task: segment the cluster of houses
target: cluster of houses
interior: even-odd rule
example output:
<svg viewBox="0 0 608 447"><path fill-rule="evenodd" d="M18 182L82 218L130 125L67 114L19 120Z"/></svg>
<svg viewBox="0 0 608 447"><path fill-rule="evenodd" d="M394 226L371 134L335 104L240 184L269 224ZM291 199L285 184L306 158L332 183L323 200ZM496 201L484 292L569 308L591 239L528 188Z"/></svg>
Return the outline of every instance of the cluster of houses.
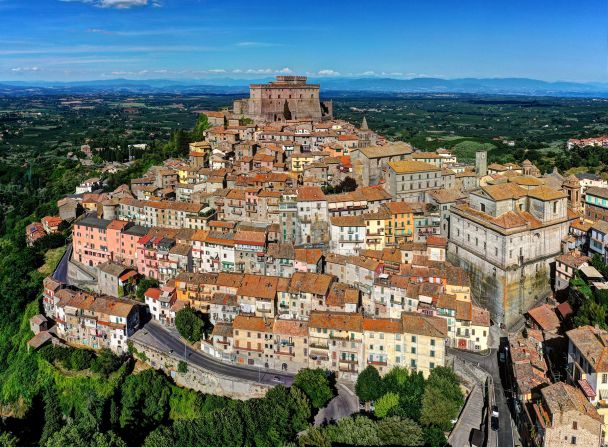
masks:
<svg viewBox="0 0 608 447"><path fill-rule="evenodd" d="M170 159L112 191L101 190L101 179L88 179L73 194L58 201L60 219L73 222L73 245L68 272L71 284L86 286L88 293L47 278L45 285L45 314L57 322L57 336L73 343L122 351L139 324L142 309L162 324L173 325L178 311L187 306L207 314L214 327L209 338L200 343L204 353L238 364L290 371L313 365L326 368L351 379L368 365L375 365L383 373L398 364L428 374L434 367L445 365L446 346L482 352L490 347L490 321L514 326L527 311L530 322L526 331L511 341L511 355L521 402L533 401L537 387L555 380L545 350L550 331L543 327L546 310L536 310L536 304L552 294L551 286L563 290L582 269L592 276L587 255L608 256L608 228L602 217L608 194L603 195L601 179L559 175L558 171L542 174L528 159L522 163L488 164L486 151L477 152L474 166L462 163L447 149L424 153L404 142L389 142L368 128L365 118L359 127L331 117L331 105L318 101L318 86L307 84L304 78L286 76L264 86L252 85L250 99L236 101L232 111L204 112L211 127L204 132L204 140L190 143L188 160ZM141 278L154 278L160 285L146 290L143 304L128 300ZM551 312L559 328L568 317L568 308L556 306ZM572 396L569 387L545 397Z"/></svg>

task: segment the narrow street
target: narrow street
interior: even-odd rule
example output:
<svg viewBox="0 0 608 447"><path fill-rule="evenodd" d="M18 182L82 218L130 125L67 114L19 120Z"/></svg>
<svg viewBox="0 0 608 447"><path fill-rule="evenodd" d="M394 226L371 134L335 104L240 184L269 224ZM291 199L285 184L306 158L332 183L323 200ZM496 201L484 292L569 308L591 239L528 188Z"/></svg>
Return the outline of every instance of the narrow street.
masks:
<svg viewBox="0 0 608 447"><path fill-rule="evenodd" d="M497 439L497 447L513 447L514 443L511 415L507 399L504 392L500 368L498 358L498 349L491 349L488 354L480 354L451 348L447 348L447 352L452 355L471 364L478 367L491 375L494 384L495 402L498 408L499 414L499 427ZM495 447L489 445L487 447Z"/></svg>
<svg viewBox="0 0 608 447"><path fill-rule="evenodd" d="M321 409L315 417L314 425L320 425L325 421L336 421L359 411L359 400L354 391L346 385L342 383L338 383L336 387L339 394L331 400L326 407Z"/></svg>

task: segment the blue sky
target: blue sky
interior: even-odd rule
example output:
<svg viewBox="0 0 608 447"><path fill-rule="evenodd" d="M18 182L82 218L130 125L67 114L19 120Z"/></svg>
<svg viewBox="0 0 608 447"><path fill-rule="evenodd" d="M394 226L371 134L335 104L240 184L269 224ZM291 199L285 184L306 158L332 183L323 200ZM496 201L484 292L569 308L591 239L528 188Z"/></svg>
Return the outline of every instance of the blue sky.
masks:
<svg viewBox="0 0 608 447"><path fill-rule="evenodd" d="M143 79L153 78L172 79L222 77L251 78L286 73L333 76L445 77L528 77L547 80L593 81L608 82L608 2L604 0L509 0L461 1L424 0L326 1L138 0L0 0L0 80L80 80L122 78Z"/></svg>

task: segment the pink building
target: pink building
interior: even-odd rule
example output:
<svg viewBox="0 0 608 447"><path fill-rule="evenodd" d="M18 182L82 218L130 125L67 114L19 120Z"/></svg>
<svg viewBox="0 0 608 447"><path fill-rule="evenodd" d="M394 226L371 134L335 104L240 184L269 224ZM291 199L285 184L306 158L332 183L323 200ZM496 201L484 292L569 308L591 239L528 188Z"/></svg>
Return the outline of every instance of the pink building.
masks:
<svg viewBox="0 0 608 447"><path fill-rule="evenodd" d="M147 233L147 229L124 221L99 219L93 215L89 215L74 225L73 234L73 256L75 260L88 266L95 267L99 264L108 261L118 262L130 266L136 265L136 241Z"/></svg>

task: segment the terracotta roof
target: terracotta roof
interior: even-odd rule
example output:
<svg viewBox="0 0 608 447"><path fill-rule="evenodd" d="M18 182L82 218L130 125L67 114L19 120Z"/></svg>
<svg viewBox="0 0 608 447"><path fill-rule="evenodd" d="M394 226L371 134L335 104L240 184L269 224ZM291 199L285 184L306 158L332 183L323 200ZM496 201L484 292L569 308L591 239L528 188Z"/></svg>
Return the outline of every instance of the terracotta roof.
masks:
<svg viewBox="0 0 608 447"><path fill-rule="evenodd" d="M512 199L517 199L525 196L527 191L515 184L509 183L505 184L500 184L483 186L481 189L494 200L498 201Z"/></svg>
<svg viewBox="0 0 608 447"><path fill-rule="evenodd" d="M557 262L561 263L573 268L573 269L577 269L584 264L588 262L590 258L586 256L577 255L570 253L560 255L555 258Z"/></svg>
<svg viewBox="0 0 608 447"><path fill-rule="evenodd" d="M397 156L402 155L408 155L412 153L413 149L411 145L407 143L403 142L390 142L383 146L372 146L358 149L360 150L358 151L366 157L371 159L376 158L384 158Z"/></svg>
<svg viewBox="0 0 608 447"><path fill-rule="evenodd" d="M408 202L391 202L384 204L389 211L392 215L397 214L407 214L413 212L412 204Z"/></svg>
<svg viewBox="0 0 608 447"><path fill-rule="evenodd" d="M295 251L295 258L297 261L312 265L317 264L323 255L322 249L316 249L296 248Z"/></svg>
<svg viewBox="0 0 608 447"><path fill-rule="evenodd" d="M570 411L590 417L598 421L598 429L604 424L604 418L583 394L580 390L563 382L557 382L539 390L543 397L543 402L552 416L550 421L557 424L561 423L569 424L570 420L561 422L564 416L571 417L574 415L567 415Z"/></svg>
<svg viewBox="0 0 608 447"><path fill-rule="evenodd" d="M233 324L230 323L218 322L214 325L214 327L211 334L212 337L222 337L231 338L233 335Z"/></svg>
<svg viewBox="0 0 608 447"><path fill-rule="evenodd" d="M277 289L278 277L246 274L243 278L241 285L238 290L237 294L240 296L244 296L264 299L267 300L272 300L276 297Z"/></svg>
<svg viewBox="0 0 608 447"><path fill-rule="evenodd" d="M601 373L608 372L608 332L604 330L590 326L583 326L570 330L566 334L569 339L582 354L590 365L596 372Z"/></svg>
<svg viewBox="0 0 608 447"><path fill-rule="evenodd" d="M365 227L365 222L362 215L358 215L354 216L334 216L330 218L331 225L339 227Z"/></svg>
<svg viewBox="0 0 608 447"><path fill-rule="evenodd" d="M158 300L161 292L159 288L149 288L145 291L144 296L147 297L148 297L154 300Z"/></svg>
<svg viewBox="0 0 608 447"><path fill-rule="evenodd" d="M356 313L332 312L311 311L309 318L309 327L342 331L358 332L362 332L363 328L363 316Z"/></svg>
<svg viewBox="0 0 608 447"><path fill-rule="evenodd" d="M594 187L590 187L586 189L585 194L587 195L591 195L597 197L608 199L608 188Z"/></svg>
<svg viewBox="0 0 608 447"><path fill-rule="evenodd" d="M234 330L241 330L261 332L272 332L272 327L273 325L272 320L266 320L265 318L253 316L237 315L234 320L232 324Z"/></svg>
<svg viewBox="0 0 608 447"><path fill-rule="evenodd" d="M359 301L359 290L352 286L342 283L336 282L332 284L332 285L328 295L327 294L326 302L327 306L343 308L347 304L353 304L357 305Z"/></svg>
<svg viewBox="0 0 608 447"><path fill-rule="evenodd" d="M326 296L328 293L330 286L335 278L333 275L324 274L309 272L295 272L292 276L290 281L289 292L292 293L298 293L300 292Z"/></svg>
<svg viewBox="0 0 608 447"><path fill-rule="evenodd" d="M363 330L371 332L394 333L403 333L402 321L398 319L392 319L370 318L364 318L363 323Z"/></svg>
<svg viewBox="0 0 608 447"><path fill-rule="evenodd" d="M491 320L489 311L480 307L472 305L472 319L471 324L477 326L490 327L491 323Z"/></svg>
<svg viewBox="0 0 608 447"><path fill-rule="evenodd" d="M399 161L389 162L388 165L391 168L398 174L403 174L423 172L434 171L439 171L442 169L434 165L423 162L411 160L401 160Z"/></svg>
<svg viewBox="0 0 608 447"><path fill-rule="evenodd" d="M316 186L301 186L298 190L297 195L297 199L299 202L320 201L325 201L325 195L320 187Z"/></svg>
<svg viewBox="0 0 608 447"><path fill-rule="evenodd" d="M427 316L416 312L403 312L402 317L403 333L412 334L438 338L448 338L447 322L444 318Z"/></svg>
<svg viewBox="0 0 608 447"><path fill-rule="evenodd" d="M275 334L298 337L308 337L308 324L306 321L294 320L288 320L276 319L273 324L273 328L272 332Z"/></svg>
<svg viewBox="0 0 608 447"><path fill-rule="evenodd" d="M565 192L556 190L545 186L541 186L528 191L527 196L534 198L544 201L555 200L568 197Z"/></svg>
<svg viewBox="0 0 608 447"><path fill-rule="evenodd" d="M560 324L559 320L555 312L555 309L547 304L543 304L528 311L528 314L533 321L540 326L543 330L547 331L551 331L559 328Z"/></svg>

